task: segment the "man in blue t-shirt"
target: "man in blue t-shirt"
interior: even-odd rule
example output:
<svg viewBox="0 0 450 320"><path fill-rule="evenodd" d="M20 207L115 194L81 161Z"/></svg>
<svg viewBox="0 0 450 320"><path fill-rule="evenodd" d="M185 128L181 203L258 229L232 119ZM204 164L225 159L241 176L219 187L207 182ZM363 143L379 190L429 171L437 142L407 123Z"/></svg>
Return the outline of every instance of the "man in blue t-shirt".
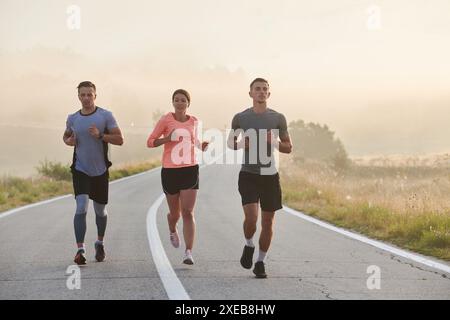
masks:
<svg viewBox="0 0 450 320"><path fill-rule="evenodd" d="M98 239L95 244L95 259L100 262L105 259L105 253L103 241L107 222L107 213L105 208L108 201L109 177L108 169L111 165L108 156L108 144L123 145L123 137L115 119L111 112L95 105L96 93L96 86L91 81L83 81L78 86L78 97L82 105L80 110L68 116L66 123L66 129L63 136L63 140L66 145L74 147L73 160L71 168L76 205L76 211L74 219L75 236L78 247L74 262L80 265L86 263L84 240L86 231L86 217L89 199L93 199L98 235Z"/></svg>

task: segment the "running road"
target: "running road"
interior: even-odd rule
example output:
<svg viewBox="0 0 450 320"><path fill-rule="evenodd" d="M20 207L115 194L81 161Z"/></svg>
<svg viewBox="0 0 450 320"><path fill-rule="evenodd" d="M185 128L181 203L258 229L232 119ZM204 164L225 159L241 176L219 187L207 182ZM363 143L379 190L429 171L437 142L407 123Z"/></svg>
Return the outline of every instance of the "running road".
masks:
<svg viewBox="0 0 450 320"><path fill-rule="evenodd" d="M237 189L238 165L213 165L200 169L200 187L195 212L197 227L194 255L195 266L182 265L183 243L178 250L170 245L166 220L167 204L161 196L160 173L158 169L113 183L110 187L110 202L107 208L109 216L105 244L107 259L101 263L95 262L93 245L96 236L95 215L91 204L88 212L87 249L87 265L80 267L80 289L66 286L73 273L67 272L75 253L73 222L75 203L72 196L62 198L0 217L0 299L218 299L223 300L262 299L450 299L450 280L449 263L427 258L445 268L434 268L346 236L283 210L276 213L273 242L267 257L267 279L255 279L251 271L241 268L239 261L244 243L242 229L243 214ZM177 229L182 230L181 220Z"/></svg>

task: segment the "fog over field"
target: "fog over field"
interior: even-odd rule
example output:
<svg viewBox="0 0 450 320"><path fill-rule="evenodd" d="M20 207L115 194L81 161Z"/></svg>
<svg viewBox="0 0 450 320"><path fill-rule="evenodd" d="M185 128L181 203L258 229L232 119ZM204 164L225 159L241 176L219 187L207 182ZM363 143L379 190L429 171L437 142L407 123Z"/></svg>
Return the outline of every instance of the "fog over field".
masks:
<svg viewBox="0 0 450 320"><path fill-rule="evenodd" d="M176 88L185 88L191 93L192 101L189 112L201 119L205 128L229 128L233 115L251 105L247 86L256 77L263 77L269 80L272 93L268 106L286 115L288 122L300 119L327 125L343 143L350 156L444 153L450 151L450 62L450 2L444 0L352 1L216 1L131 1L126 5L104 1L62 1L44 0L35 2L5 0L0 2L0 139L2 149L0 156L0 174L31 174L38 162L46 158L64 162L70 161L72 151L60 141L67 115L79 109L76 87L82 80L92 80L97 86L97 104L113 112L125 134L125 145L112 151L114 163L137 161L158 155L159 150L146 150L145 140L153 125L155 113L172 111L171 94ZM79 27L74 27L74 12L71 4L79 9Z"/></svg>

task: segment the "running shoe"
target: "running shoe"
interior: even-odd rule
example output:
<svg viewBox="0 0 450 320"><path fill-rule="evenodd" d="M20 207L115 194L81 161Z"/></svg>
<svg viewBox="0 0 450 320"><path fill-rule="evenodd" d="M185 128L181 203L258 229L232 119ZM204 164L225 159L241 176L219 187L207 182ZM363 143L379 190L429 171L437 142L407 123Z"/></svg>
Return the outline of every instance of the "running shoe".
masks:
<svg viewBox="0 0 450 320"><path fill-rule="evenodd" d="M180 244L180 241L178 233L176 228L175 227L175 231L173 234L169 229L170 234L169 235L170 241L174 248L179 248ZM170 212L167 216L167 217L169 221L169 218Z"/></svg>
<svg viewBox="0 0 450 320"><path fill-rule="evenodd" d="M100 243L96 242L95 243L95 257L98 262L100 262L104 261L106 254L105 255L104 245Z"/></svg>
<svg viewBox="0 0 450 320"><path fill-rule="evenodd" d="M180 244L179 235L178 237L178 233L177 231L173 233L170 232L170 241L173 246L173 247L178 248L179 248Z"/></svg>
<svg viewBox="0 0 450 320"><path fill-rule="evenodd" d="M267 278L267 275L265 271L265 266L263 261L259 261L255 263L255 268L254 266L253 273L255 274L256 278Z"/></svg>
<svg viewBox="0 0 450 320"><path fill-rule="evenodd" d="M75 259L74 257L74 262L78 265L85 265L86 263L85 250L83 249L79 249L76 254Z"/></svg>
<svg viewBox="0 0 450 320"><path fill-rule="evenodd" d="M190 250L186 250L185 255L183 261L184 264L193 265L194 263L194 262L191 251Z"/></svg>
<svg viewBox="0 0 450 320"><path fill-rule="evenodd" d="M241 264L243 268L249 269L251 268L253 263L252 261L255 248L245 245L243 251L240 261Z"/></svg>

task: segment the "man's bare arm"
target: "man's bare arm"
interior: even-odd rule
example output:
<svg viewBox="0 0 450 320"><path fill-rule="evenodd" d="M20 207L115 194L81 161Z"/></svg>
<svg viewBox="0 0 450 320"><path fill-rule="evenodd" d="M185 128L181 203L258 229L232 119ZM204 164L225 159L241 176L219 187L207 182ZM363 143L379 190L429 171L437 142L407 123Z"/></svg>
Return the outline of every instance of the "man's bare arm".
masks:
<svg viewBox="0 0 450 320"><path fill-rule="evenodd" d="M115 145L123 145L124 140L120 128L116 127L117 128L110 129L108 134L104 134L102 140L102 141Z"/></svg>
<svg viewBox="0 0 450 320"><path fill-rule="evenodd" d="M292 152L292 147L293 149L292 143L290 137L288 133L284 134L286 135L280 136L280 141L278 145L279 152L288 154Z"/></svg>
<svg viewBox="0 0 450 320"><path fill-rule="evenodd" d="M71 146L75 146L76 144L76 139L74 133L74 132L69 129L66 129L63 135L63 140L66 145Z"/></svg>

